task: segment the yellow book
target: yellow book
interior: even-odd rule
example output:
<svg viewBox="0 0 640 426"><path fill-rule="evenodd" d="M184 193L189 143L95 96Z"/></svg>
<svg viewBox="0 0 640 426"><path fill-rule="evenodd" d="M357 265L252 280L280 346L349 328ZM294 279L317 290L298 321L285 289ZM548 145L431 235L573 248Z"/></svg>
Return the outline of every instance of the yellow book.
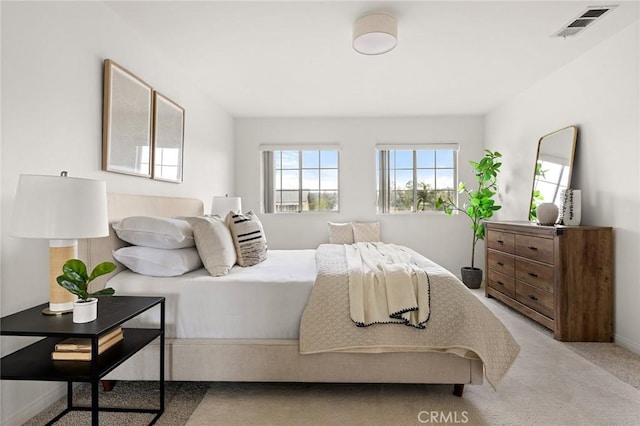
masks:
<svg viewBox="0 0 640 426"><path fill-rule="evenodd" d="M51 355L51 360L74 360L91 361L91 352L83 351L54 351ZM99 346L98 351L98 355L102 354L103 352L112 347L118 343L123 340L124 336L121 329L121 332Z"/></svg>
<svg viewBox="0 0 640 426"><path fill-rule="evenodd" d="M68 338L55 345L55 351L68 351L91 352L91 338ZM98 343L99 347L100 347L117 335L123 333L122 327L117 327L102 336L98 339Z"/></svg>

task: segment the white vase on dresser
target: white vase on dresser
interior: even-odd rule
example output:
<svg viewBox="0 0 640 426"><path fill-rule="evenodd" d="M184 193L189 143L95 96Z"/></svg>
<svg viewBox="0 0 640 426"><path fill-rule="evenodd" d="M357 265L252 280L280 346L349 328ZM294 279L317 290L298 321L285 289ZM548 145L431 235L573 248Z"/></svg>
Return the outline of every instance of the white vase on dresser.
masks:
<svg viewBox="0 0 640 426"><path fill-rule="evenodd" d="M581 190L571 189L566 189L561 192L562 207L560 213L560 219L559 223L569 226L579 226L581 222Z"/></svg>

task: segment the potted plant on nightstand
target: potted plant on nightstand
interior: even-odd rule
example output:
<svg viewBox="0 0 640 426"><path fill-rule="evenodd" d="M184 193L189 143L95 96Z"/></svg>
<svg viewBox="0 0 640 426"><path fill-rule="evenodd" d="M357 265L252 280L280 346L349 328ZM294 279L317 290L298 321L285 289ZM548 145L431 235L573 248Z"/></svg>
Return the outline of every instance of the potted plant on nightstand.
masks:
<svg viewBox="0 0 640 426"><path fill-rule="evenodd" d="M493 216L493 212L501 208L493 199L497 192L497 176L502 163L496 160L502 156L498 151L485 150L485 155L479 162L469 161L475 173L477 185L477 189L469 189L466 184L461 182L458 187L458 192L466 195L467 201L460 205L456 205L450 198L446 199L439 197L435 204L436 209L443 208L446 215L451 215L455 212L460 212L470 218L473 232L471 258L471 267L461 267L462 281L470 288L479 288L482 281L482 269L474 267L475 250L477 242L484 239L485 230L483 221Z"/></svg>
<svg viewBox="0 0 640 426"><path fill-rule="evenodd" d="M63 267L63 274L55 278L59 285L78 297L74 303L73 314L73 323L84 323L94 321L97 317L97 296L112 296L116 291L112 288L107 288L91 293L89 291L89 283L98 277L112 272L116 269L116 265L111 262L105 262L101 263L94 268L89 276L86 265L80 259L71 259L66 261Z"/></svg>

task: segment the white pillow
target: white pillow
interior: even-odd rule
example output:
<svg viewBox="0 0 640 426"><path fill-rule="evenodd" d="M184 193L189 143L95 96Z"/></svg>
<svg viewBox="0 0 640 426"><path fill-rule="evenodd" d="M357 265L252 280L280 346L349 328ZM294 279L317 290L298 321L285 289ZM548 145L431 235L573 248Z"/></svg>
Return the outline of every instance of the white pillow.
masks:
<svg viewBox="0 0 640 426"><path fill-rule="evenodd" d="M380 222L353 222L352 224L354 240L356 243L363 242L381 242L380 231Z"/></svg>
<svg viewBox="0 0 640 426"><path fill-rule="evenodd" d="M351 223L336 223L328 222L329 240L329 244L354 244L354 237L353 228Z"/></svg>
<svg viewBox="0 0 640 426"><path fill-rule="evenodd" d="M230 212L227 216L226 221L232 236L235 247L238 265L245 267L255 265L265 260L267 251L267 244L262 225L259 219L252 210L245 214L234 212Z"/></svg>
<svg viewBox="0 0 640 426"><path fill-rule="evenodd" d="M119 222L113 223L112 226L119 238L131 244L141 246L163 249L172 249L194 247L195 243L191 227L186 220L162 217L146 216L132 216L123 219Z"/></svg>
<svg viewBox="0 0 640 426"><path fill-rule="evenodd" d="M233 241L229 230L221 218L215 217L191 217L186 219L192 228L198 252L207 271L213 276L222 276L228 274L233 265L236 263L236 253Z"/></svg>
<svg viewBox="0 0 640 426"><path fill-rule="evenodd" d="M113 257L134 272L144 275L164 277L177 276L202 267L202 262L196 248L186 248L170 250L138 246L129 246L117 250L113 252Z"/></svg>

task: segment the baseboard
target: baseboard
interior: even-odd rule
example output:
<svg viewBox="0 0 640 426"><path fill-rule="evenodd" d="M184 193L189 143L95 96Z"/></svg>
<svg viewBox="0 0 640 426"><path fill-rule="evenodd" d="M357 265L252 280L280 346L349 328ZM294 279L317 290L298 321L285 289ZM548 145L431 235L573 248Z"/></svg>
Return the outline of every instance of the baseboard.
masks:
<svg viewBox="0 0 640 426"><path fill-rule="evenodd" d="M640 343L632 341L628 339L618 335L614 334L614 342L618 345L635 353L640 355Z"/></svg>
<svg viewBox="0 0 640 426"><path fill-rule="evenodd" d="M17 411L9 414L9 416L1 419L0 424L3 426L18 426L22 425L30 419L38 414L66 395L66 384L62 384L39 397L32 400ZM7 392L7 389L3 389L3 392Z"/></svg>

